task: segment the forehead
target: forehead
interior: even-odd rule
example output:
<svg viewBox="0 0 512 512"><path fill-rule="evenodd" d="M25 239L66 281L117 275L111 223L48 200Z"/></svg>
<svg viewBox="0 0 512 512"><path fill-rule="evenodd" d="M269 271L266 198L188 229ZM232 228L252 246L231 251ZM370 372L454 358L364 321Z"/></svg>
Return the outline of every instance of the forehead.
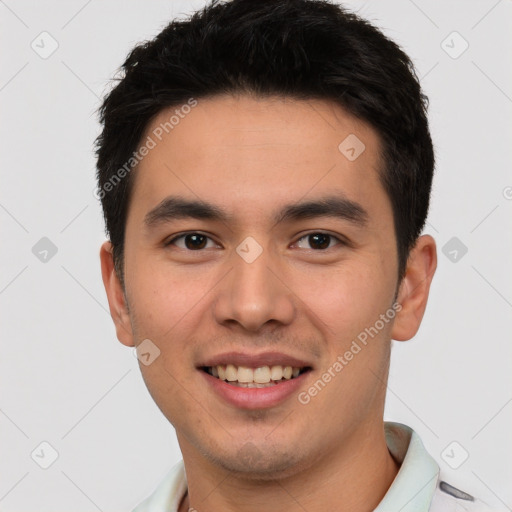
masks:
<svg viewBox="0 0 512 512"><path fill-rule="evenodd" d="M247 220L268 213L269 218L279 205L306 198L338 192L348 198L367 205L369 210L389 209L389 202L379 181L380 157L380 139L370 126L350 115L333 102L322 100L300 100L278 97L266 98L244 96L221 96L197 100L197 105L190 107L178 106L163 110L149 124L140 143L152 147L138 165L134 174L133 210L141 216L169 195L180 195L188 198L208 200Z"/></svg>

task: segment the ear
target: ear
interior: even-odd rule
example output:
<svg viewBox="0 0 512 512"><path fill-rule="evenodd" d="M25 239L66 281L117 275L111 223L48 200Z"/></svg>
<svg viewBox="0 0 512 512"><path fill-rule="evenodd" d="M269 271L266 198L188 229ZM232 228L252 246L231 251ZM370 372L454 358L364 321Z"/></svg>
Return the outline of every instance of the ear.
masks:
<svg viewBox="0 0 512 512"><path fill-rule="evenodd" d="M390 338L400 341L410 340L418 331L426 308L430 287L437 265L436 241L429 235L422 235L418 239L408 258L406 272L399 289L397 301L403 307L396 316Z"/></svg>
<svg viewBox="0 0 512 512"><path fill-rule="evenodd" d="M123 288L114 268L114 265L111 242L107 241L102 244L100 251L101 269L103 282L106 292L111 316L115 324L117 337L120 342L127 346L135 346L133 336L130 319L126 302Z"/></svg>

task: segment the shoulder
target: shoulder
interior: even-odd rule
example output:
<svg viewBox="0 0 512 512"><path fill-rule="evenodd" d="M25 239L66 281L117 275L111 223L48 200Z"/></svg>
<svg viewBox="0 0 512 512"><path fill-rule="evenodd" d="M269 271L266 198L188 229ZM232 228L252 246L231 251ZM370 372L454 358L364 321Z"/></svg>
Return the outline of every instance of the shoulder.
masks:
<svg viewBox="0 0 512 512"><path fill-rule="evenodd" d="M492 509L485 503L464 490L459 489L443 480L441 476L438 480L429 511L430 512L492 512Z"/></svg>
<svg viewBox="0 0 512 512"><path fill-rule="evenodd" d="M170 469L151 494L132 511L135 512L177 512L180 503L183 496L187 490L187 484L185 471L183 462L182 460Z"/></svg>

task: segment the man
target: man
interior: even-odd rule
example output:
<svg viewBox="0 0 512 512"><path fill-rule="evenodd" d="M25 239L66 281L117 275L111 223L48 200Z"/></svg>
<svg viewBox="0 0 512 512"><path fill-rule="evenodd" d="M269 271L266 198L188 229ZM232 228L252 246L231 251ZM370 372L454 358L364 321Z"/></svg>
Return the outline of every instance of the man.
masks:
<svg viewBox="0 0 512 512"><path fill-rule="evenodd" d="M443 481L437 464L426 452L417 434L405 425L382 422L392 339L404 341L414 337L422 319L436 265L436 246L432 236L421 234L427 214L435 159L426 116L426 101L407 55L375 28L332 2L310 0L236 0L211 4L187 20L174 21L153 40L135 47L124 64L124 75L101 106L102 132L97 141L99 197L102 201L109 240L101 248L102 275L118 338L125 346L136 346L143 376L154 401L175 428L183 460L135 511L265 511L269 510L406 511L486 510L483 503Z"/></svg>

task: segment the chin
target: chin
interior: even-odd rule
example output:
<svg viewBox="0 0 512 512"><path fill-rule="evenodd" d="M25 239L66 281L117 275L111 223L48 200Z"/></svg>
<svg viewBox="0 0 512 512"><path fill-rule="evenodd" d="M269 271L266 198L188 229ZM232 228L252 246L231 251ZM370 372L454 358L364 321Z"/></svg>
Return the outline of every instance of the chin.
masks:
<svg viewBox="0 0 512 512"><path fill-rule="evenodd" d="M260 447L256 444L249 441L244 444L234 453L204 453L212 464L220 467L225 470L236 474L237 477L249 480L271 481L288 477L294 475L306 466L302 460L302 456L294 448L282 449L266 444Z"/></svg>

